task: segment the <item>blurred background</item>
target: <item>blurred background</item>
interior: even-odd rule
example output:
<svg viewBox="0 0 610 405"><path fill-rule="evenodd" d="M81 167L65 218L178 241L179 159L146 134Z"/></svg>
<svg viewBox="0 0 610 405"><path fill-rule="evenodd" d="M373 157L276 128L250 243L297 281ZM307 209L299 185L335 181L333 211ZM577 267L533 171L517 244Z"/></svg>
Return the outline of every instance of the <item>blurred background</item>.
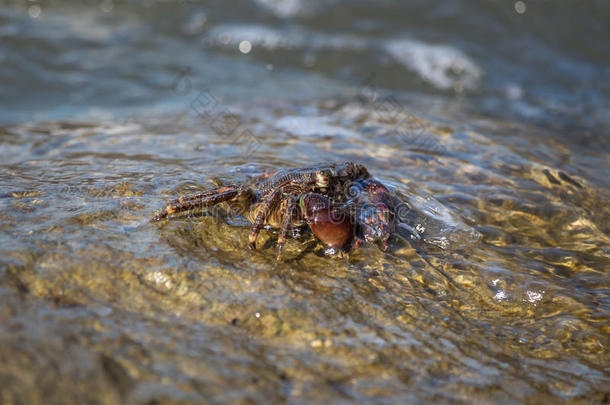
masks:
<svg viewBox="0 0 610 405"><path fill-rule="evenodd" d="M452 1L238 0L230 1L0 0L0 404L381 403L608 403L610 396L610 0L456 0ZM346 160L362 163L408 211L386 252L366 243L344 258L331 255L307 230L286 242L283 264L275 261L277 234L263 230L255 252L247 248L249 224L223 208L152 223L148 220L171 200L222 184L249 184L264 171Z"/></svg>
<svg viewBox="0 0 610 405"><path fill-rule="evenodd" d="M383 1L310 0L166 1L146 0L23 0L2 2L0 9L0 124L80 117L122 117L139 115L140 111L169 112L187 109L192 97L172 87L177 77L188 71L193 88L209 88L216 97L226 102L245 99L353 97L361 83L374 74L376 87L413 100L425 97L477 114L510 120L533 122L569 133L584 141L608 130L610 98L610 2L603 0L569 1L565 2L493 0L434 2L416 0L407 2Z"/></svg>

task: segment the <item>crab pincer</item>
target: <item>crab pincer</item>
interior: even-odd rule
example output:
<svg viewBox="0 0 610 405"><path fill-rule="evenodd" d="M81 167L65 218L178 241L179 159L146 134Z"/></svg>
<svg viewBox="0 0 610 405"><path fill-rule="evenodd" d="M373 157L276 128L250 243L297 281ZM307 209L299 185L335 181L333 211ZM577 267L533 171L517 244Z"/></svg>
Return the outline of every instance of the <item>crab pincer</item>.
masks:
<svg viewBox="0 0 610 405"><path fill-rule="evenodd" d="M356 233L356 227L354 221L348 213L336 207L332 207L327 198L320 194L314 193L309 193L302 196L299 201L299 207L303 216L312 232L318 239L328 247L349 251Z"/></svg>
<svg viewBox="0 0 610 405"><path fill-rule="evenodd" d="M388 248L388 240L391 234L395 231L396 225L394 205L390 196L390 192L385 185L374 179L370 178L361 182L361 190L355 200L355 216L360 226L363 239L371 243L378 243L384 251Z"/></svg>

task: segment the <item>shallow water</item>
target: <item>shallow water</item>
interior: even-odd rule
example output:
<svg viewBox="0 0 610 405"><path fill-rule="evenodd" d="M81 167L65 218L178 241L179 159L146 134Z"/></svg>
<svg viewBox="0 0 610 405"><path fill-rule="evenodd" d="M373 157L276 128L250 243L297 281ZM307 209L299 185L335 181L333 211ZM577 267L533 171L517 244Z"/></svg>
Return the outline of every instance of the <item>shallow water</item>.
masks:
<svg viewBox="0 0 610 405"><path fill-rule="evenodd" d="M490 9L465 5L431 9L332 5L259 0L236 11L221 5L101 2L82 7L69 2L37 3L40 14L33 18L31 4L16 2L0 7L1 54L11 56L0 64L1 95L12 101L0 113L0 341L0 403L130 403L365 402L499 402L504 403L609 402L610 229L607 101L605 43L584 43L604 29L605 3L588 2L572 14L572 26L591 23L580 35L580 47L548 37L555 32L535 16L546 11L529 3L523 16L512 7ZM263 230L257 251L247 250L248 223L223 209L152 223L148 220L171 199L227 182L251 182L254 175L270 169L344 160L360 162L410 208L387 253L367 245L346 256L332 256L307 233L287 242L284 263L275 262L276 233ZM494 41L514 31L531 39L536 32L538 55L549 51L562 67L547 78L531 60L511 62L512 46ZM462 25L439 24L455 14L497 29L496 38L481 38ZM243 36L253 48L246 56L236 50ZM570 96L577 105L568 115L561 103ZM565 21L567 10L559 10L550 21Z"/></svg>

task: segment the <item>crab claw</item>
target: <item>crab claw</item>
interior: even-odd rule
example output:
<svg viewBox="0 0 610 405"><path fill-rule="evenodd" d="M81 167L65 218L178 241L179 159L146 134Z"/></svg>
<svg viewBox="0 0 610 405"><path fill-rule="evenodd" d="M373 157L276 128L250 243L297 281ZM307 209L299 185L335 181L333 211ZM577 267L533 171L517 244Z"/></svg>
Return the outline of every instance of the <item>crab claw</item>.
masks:
<svg viewBox="0 0 610 405"><path fill-rule="evenodd" d="M384 251L389 247L388 239L395 228L394 210L389 191L383 184L376 180L372 179L368 179L363 182L362 192L358 196L356 200L356 217L361 228L362 234L365 240L372 243L379 243Z"/></svg>
<svg viewBox="0 0 610 405"><path fill-rule="evenodd" d="M328 200L322 195L315 193L308 193L301 196L299 203L299 207L309 226L314 235L328 247L337 248L346 251L350 250L355 233L354 222L348 214L338 209L331 207Z"/></svg>

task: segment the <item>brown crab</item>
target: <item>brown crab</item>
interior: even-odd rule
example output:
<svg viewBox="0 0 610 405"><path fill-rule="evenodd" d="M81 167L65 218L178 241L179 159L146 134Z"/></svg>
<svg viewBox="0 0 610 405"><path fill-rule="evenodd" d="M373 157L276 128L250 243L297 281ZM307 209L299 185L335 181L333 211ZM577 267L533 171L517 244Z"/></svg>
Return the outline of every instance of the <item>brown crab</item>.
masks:
<svg viewBox="0 0 610 405"><path fill-rule="evenodd" d="M308 225L314 235L328 247L348 251L361 244L363 239L372 242L381 242L384 250L387 246L387 240L394 227L394 219L388 189L376 180L372 179L364 166L349 162L343 162L300 168L286 169L265 173L258 177L253 187L237 184L216 187L199 194L182 197L172 202L152 220L157 221L174 214L212 206L225 201L235 213L242 215L252 223L249 239L250 248L255 249L257 236L263 226L279 229L277 260L282 261L282 250L290 227Z"/></svg>

